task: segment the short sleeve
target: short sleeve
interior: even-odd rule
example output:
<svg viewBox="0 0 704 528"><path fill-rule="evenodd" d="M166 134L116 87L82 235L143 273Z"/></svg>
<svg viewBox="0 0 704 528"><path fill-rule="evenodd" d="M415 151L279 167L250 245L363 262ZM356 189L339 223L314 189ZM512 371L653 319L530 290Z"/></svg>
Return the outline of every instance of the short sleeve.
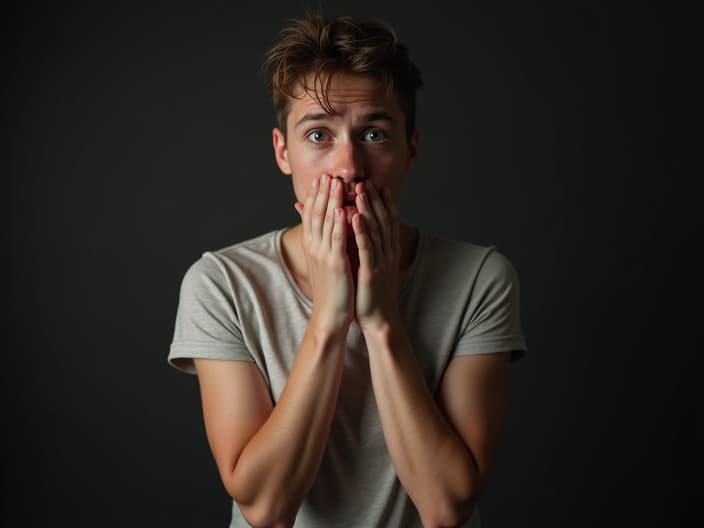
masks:
<svg viewBox="0 0 704 528"><path fill-rule="evenodd" d="M202 258L195 262L185 273L181 285L173 339L169 350L168 361L170 365L186 373L196 374L192 359L197 358L249 361L254 361L244 343L236 310L232 285L223 266L212 253L205 253Z"/></svg>
<svg viewBox="0 0 704 528"><path fill-rule="evenodd" d="M507 352L512 352L511 360L515 361L523 357L528 349L521 329L520 314L520 288L518 275L510 260L491 246L478 272L476 279L462 324L462 328L454 355L465 355Z"/></svg>

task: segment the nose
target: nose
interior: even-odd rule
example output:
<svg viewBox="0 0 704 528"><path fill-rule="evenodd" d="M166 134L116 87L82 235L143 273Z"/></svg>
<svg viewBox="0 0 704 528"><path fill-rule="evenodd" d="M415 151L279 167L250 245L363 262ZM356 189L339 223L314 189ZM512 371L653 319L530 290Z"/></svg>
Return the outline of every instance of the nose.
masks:
<svg viewBox="0 0 704 528"><path fill-rule="evenodd" d="M332 152L330 172L332 177L341 179L344 183L349 184L364 180L365 174L364 160L361 152L359 146L355 145L354 141L349 140L345 140L336 143Z"/></svg>

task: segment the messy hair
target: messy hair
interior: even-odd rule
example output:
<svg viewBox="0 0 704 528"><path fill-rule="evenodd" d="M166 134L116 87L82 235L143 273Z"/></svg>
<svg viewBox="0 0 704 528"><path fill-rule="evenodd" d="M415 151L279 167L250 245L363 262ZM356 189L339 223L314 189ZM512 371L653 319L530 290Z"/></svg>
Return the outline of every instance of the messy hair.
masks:
<svg viewBox="0 0 704 528"><path fill-rule="evenodd" d="M416 90L422 86L422 78L419 70L409 57L407 47L399 41L393 29L378 21L347 17L328 19L319 14L309 14L302 18L295 19L280 32L280 40L266 54L262 67L271 91L278 126L286 135L286 123L292 98L300 97L300 88L314 97L327 113L334 111L327 96L333 76L337 73L360 74L376 79L388 95L396 94L406 121L406 133L409 139L415 127Z"/></svg>

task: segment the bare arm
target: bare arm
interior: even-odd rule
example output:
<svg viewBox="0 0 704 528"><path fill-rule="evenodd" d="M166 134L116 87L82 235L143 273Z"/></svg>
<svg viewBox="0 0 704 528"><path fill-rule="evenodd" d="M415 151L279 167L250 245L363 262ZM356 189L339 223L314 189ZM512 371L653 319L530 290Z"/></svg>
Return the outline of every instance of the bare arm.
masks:
<svg viewBox="0 0 704 528"><path fill-rule="evenodd" d="M456 526L469 518L485 485L495 453L500 441L504 415L507 354L493 354L457 357L448 365L435 402L408 341L401 327L382 330L375 336L366 333L374 389L387 445L400 480L416 506L425 527Z"/></svg>
<svg viewBox="0 0 704 528"><path fill-rule="evenodd" d="M330 178L315 181L304 204L297 204L303 226L303 247L313 299L313 312L283 391L274 407L264 381L255 365L246 363L200 360L195 361L200 383L207 434L223 483L249 523L254 526L289 526L293 524L298 509L314 482L326 447L339 392L347 334L353 317L353 288L350 267L346 253L345 220L341 212L342 190L340 185L330 186Z"/></svg>
<svg viewBox="0 0 704 528"><path fill-rule="evenodd" d="M288 526L292 524L299 506L313 484L327 443L341 378L344 337L319 335L312 328L306 333L284 391L274 407L261 374L253 363L212 360L195 360L199 378L206 430L211 448L224 485L249 523L254 526Z"/></svg>
<svg viewBox="0 0 704 528"><path fill-rule="evenodd" d="M462 523L470 516L487 479L490 463L499 441L504 415L506 365L508 354L482 355L454 358L446 370L436 402L427 385L399 315L397 296L399 261L401 252L398 215L390 192L378 193L370 184L357 190L366 192L358 201L359 214L353 220L360 261L357 292L356 315L368 347L372 382L386 442L399 479L414 503L426 528L454 526Z"/></svg>

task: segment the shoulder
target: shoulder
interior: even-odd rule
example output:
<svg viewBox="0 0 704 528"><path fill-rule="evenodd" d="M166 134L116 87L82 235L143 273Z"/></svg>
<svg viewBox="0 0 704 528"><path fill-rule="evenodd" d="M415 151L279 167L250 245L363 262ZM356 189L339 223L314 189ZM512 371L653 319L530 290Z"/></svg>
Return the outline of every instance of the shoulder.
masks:
<svg viewBox="0 0 704 528"><path fill-rule="evenodd" d="M494 245L481 245L469 242L453 240L443 240L435 237L430 243L433 249L431 258L438 262L435 275L440 276L439 282L446 286L444 302L452 297L461 307L462 313L460 325L462 337L458 343L455 354L459 356L500 352L511 352L511 360L515 361L524 355L527 349L521 328L520 315L520 288L518 274L512 260Z"/></svg>
<svg viewBox="0 0 704 528"><path fill-rule="evenodd" d="M250 239L217 249L204 251L199 259L192 263L188 271L205 272L211 272L218 269L222 272L224 268L246 266L253 264L264 264L268 261L280 262L280 237L284 230L276 230Z"/></svg>
<svg viewBox="0 0 704 528"><path fill-rule="evenodd" d="M212 251L207 251L203 253L203 257L218 261L225 261L230 260L244 263L248 260L259 260L268 258L277 260L280 253L280 240L284 230L280 229L266 233L251 239L239 242L235 244Z"/></svg>
<svg viewBox="0 0 704 528"><path fill-rule="evenodd" d="M271 266L279 266L279 242L282 230L277 230L243 241L217 249L204 251L199 258L190 264L185 273L183 279L184 287L208 284L217 284L228 282L234 276L250 270L261 270Z"/></svg>
<svg viewBox="0 0 704 528"><path fill-rule="evenodd" d="M465 277L473 277L482 282L507 281L517 280L516 270L511 260L494 245L482 245L469 241L446 238L427 233L421 233L422 258L426 266L443 268L449 273L458 273Z"/></svg>

